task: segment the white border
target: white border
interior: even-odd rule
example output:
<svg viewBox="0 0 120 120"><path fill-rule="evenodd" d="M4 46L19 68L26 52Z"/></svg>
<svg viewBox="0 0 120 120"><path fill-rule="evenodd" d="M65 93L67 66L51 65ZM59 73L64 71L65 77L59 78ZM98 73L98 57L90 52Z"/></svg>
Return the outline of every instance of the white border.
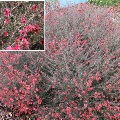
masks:
<svg viewBox="0 0 120 120"><path fill-rule="evenodd" d="M44 1L44 28L43 26L44 30L44 50L0 50L1 51L5 51L3 52L10 51L17 51L21 52L22 51L27 51L25 52L30 51L34 51L34 52L38 51L42 51L40 52L45 51L45 46L46 48L45 43L45 0L36 0L39 1ZM18 1L27 1L25 0L15 0ZM5 0L8 1L14 1L12 0ZM2 1L6 1L4 0L0 0L0 2ZM31 1L35 1L33 0L28 0Z"/></svg>

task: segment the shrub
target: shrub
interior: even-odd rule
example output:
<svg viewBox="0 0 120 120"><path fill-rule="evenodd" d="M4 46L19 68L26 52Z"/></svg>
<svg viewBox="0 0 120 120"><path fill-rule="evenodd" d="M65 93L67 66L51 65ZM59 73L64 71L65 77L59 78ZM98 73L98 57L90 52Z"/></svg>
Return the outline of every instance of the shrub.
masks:
<svg viewBox="0 0 120 120"><path fill-rule="evenodd" d="M12 1L14 2L1 2L0 5L1 9L0 16L0 22L1 20L0 27L1 34L0 39L0 49L5 50L43 50L44 48L44 26L44 2L18 2Z"/></svg>
<svg viewBox="0 0 120 120"><path fill-rule="evenodd" d="M75 118L86 119L118 119L118 111L114 108L118 107L119 98L117 98L119 91L119 71L118 64L120 57L119 55L120 51L119 47L120 41L120 30L118 26L116 26L113 20L114 16L114 12L112 10L105 8L97 8L87 3L85 4L81 4L77 6L73 7L63 8L53 11L49 12L46 16L46 52L50 59L54 60L59 66L59 71L57 68L54 74L56 82L61 87L61 91L59 94L61 100L63 100L63 103L61 103L63 106L64 112L59 111L61 114L61 118L63 113L66 113L65 115L67 119L77 119ZM64 111L66 109L65 106L71 108L71 113L68 114ZM114 101L116 98L116 102ZM99 108L96 107L99 106Z"/></svg>
<svg viewBox="0 0 120 120"><path fill-rule="evenodd" d="M37 111L39 111L43 103L44 104L52 104L52 97L53 98L55 94L53 95L52 91L53 91L52 85L51 81L48 80L50 76L52 76L50 72L48 67L42 63L43 59L42 61L43 57L41 58L40 55L27 52L27 54L23 52L1 52L0 57L0 73L1 71L0 78L0 101L2 101L8 107L13 109L17 117L18 116L22 114L32 114ZM51 97L51 99L48 100L49 97ZM49 61L46 62L49 64Z"/></svg>
<svg viewBox="0 0 120 120"><path fill-rule="evenodd" d="M113 12L108 9L100 8L96 8L87 3L88 4L80 4L78 8L74 7L59 9L57 9L46 14L46 29L45 27L46 35L46 51L41 53L39 52L16 52L12 53L8 52L1 52L0 56L1 60L1 74L0 79L1 77L0 94L1 92L0 100L11 107L12 107L15 112L20 114L27 113L32 114L33 112L37 114L38 120L42 119L46 119L50 120L55 119L86 120L109 119L119 119L119 104L120 100L119 95L120 90L119 88L120 80L119 82L120 58L120 47L119 49L120 40L119 27L116 26L112 20L114 16ZM17 93L19 97L15 97ZM10 74L13 74L11 79ZM19 103L15 100L18 99Z"/></svg>
<svg viewBox="0 0 120 120"><path fill-rule="evenodd" d="M94 4L97 5L103 6L104 5L113 6L118 4L119 2L120 4L120 1L118 0L89 0L89 2Z"/></svg>

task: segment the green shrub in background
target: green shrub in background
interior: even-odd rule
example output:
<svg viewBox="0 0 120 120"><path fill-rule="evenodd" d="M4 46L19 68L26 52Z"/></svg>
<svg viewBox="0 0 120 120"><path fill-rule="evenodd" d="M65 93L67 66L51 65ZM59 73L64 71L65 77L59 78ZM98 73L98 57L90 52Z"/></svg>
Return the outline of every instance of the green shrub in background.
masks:
<svg viewBox="0 0 120 120"><path fill-rule="evenodd" d="M56 3L60 1L58 0L45 0L45 2L49 2L51 6L54 6L55 1Z"/></svg>
<svg viewBox="0 0 120 120"><path fill-rule="evenodd" d="M120 0L90 0L88 1L92 4L103 6L106 5L110 6L114 6L118 4L119 2L120 4Z"/></svg>

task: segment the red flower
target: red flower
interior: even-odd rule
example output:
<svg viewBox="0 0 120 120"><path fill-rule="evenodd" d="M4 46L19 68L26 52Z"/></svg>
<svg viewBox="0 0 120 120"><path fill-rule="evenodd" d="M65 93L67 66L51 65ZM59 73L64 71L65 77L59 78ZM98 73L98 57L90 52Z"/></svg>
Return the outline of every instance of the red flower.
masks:
<svg viewBox="0 0 120 120"><path fill-rule="evenodd" d="M120 67L120 63L118 63L119 68Z"/></svg>
<svg viewBox="0 0 120 120"><path fill-rule="evenodd" d="M39 34L38 33L40 30L40 28L38 24L35 25L33 31L34 29L35 34Z"/></svg>
<svg viewBox="0 0 120 120"><path fill-rule="evenodd" d="M5 49L8 50L12 50L14 49L10 46L9 46Z"/></svg>
<svg viewBox="0 0 120 120"><path fill-rule="evenodd" d="M9 46L5 49L8 50L19 50L23 49L19 46L17 45L14 47Z"/></svg>
<svg viewBox="0 0 120 120"><path fill-rule="evenodd" d="M30 24L27 26L26 26L24 30L27 32L32 32L34 28L34 26Z"/></svg>
<svg viewBox="0 0 120 120"><path fill-rule="evenodd" d="M56 118L59 118L60 116L59 112L58 114L57 112L55 115Z"/></svg>
<svg viewBox="0 0 120 120"><path fill-rule="evenodd" d="M29 48L29 43L27 39L26 38L22 38L23 43L24 41L24 46L27 48Z"/></svg>
<svg viewBox="0 0 120 120"><path fill-rule="evenodd" d="M71 114L71 108L70 107L66 107L66 112L67 114Z"/></svg>
<svg viewBox="0 0 120 120"><path fill-rule="evenodd" d="M38 120L42 120L42 118L40 117L38 118L36 119Z"/></svg>
<svg viewBox="0 0 120 120"><path fill-rule="evenodd" d="M8 8L4 8L4 16L9 17L10 15L10 10Z"/></svg>
<svg viewBox="0 0 120 120"><path fill-rule="evenodd" d="M42 45L44 45L44 40L41 40L40 43Z"/></svg>
<svg viewBox="0 0 120 120"><path fill-rule="evenodd" d="M22 49L21 46L17 45L12 49L15 50L21 50Z"/></svg>
<svg viewBox="0 0 120 120"><path fill-rule="evenodd" d="M84 104L84 108L88 107L87 106L87 104Z"/></svg>
<svg viewBox="0 0 120 120"><path fill-rule="evenodd" d="M5 31L4 34L5 37L8 37L9 35L7 31Z"/></svg>
<svg viewBox="0 0 120 120"><path fill-rule="evenodd" d="M84 10L80 9L78 9L78 12L82 13Z"/></svg>
<svg viewBox="0 0 120 120"><path fill-rule="evenodd" d="M9 24L10 22L10 21L7 17L4 22L5 24Z"/></svg>
<svg viewBox="0 0 120 120"><path fill-rule="evenodd" d="M20 19L21 23L26 24L27 21L24 15L22 15Z"/></svg>
<svg viewBox="0 0 120 120"><path fill-rule="evenodd" d="M37 100L39 105L40 104L42 103L42 99L40 98Z"/></svg>
<svg viewBox="0 0 120 120"><path fill-rule="evenodd" d="M34 4L33 6L32 4L32 10L35 12L36 11L38 6Z"/></svg>

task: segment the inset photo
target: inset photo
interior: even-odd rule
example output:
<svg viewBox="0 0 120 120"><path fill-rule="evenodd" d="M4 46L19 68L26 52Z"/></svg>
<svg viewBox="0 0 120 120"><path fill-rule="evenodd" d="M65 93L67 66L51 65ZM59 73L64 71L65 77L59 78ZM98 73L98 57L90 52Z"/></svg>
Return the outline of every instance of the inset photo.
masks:
<svg viewBox="0 0 120 120"><path fill-rule="evenodd" d="M10 51L15 50L15 51L19 50L21 51L40 50L44 50L45 45L43 44L45 43L44 38L44 1L1 1L0 4L0 50L5 51L9 50Z"/></svg>

